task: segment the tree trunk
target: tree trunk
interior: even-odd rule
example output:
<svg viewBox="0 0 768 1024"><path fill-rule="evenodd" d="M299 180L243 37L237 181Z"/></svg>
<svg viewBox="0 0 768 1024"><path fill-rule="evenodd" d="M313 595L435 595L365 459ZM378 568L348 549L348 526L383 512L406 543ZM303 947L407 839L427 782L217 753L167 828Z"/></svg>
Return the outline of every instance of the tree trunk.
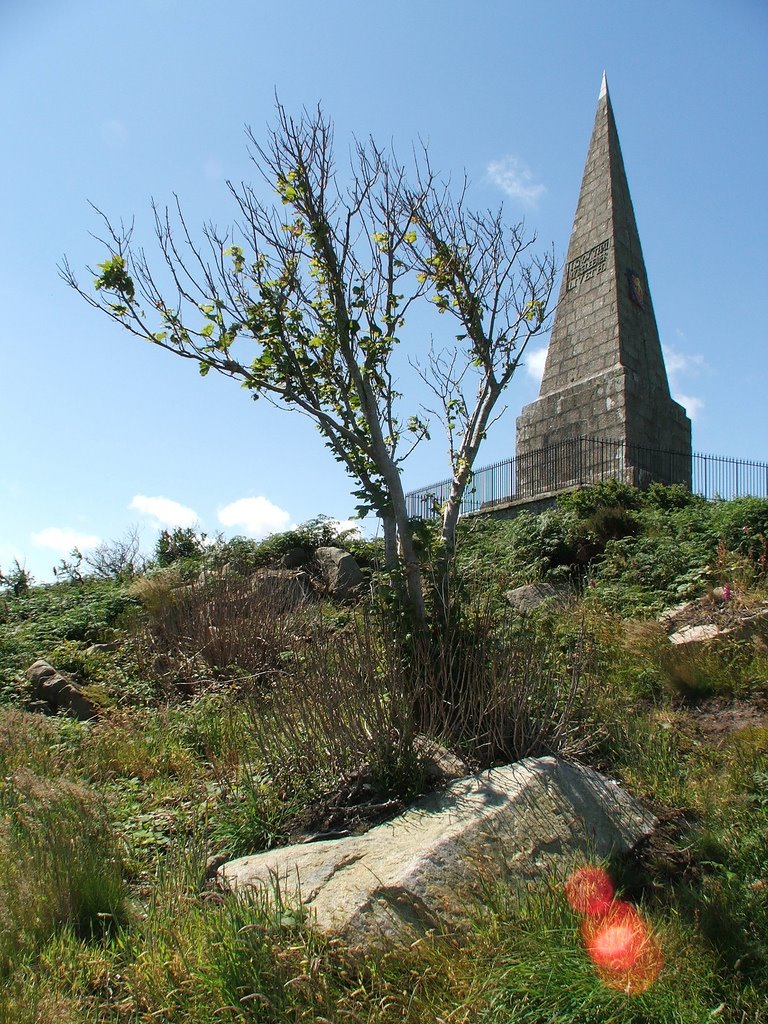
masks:
<svg viewBox="0 0 768 1024"><path fill-rule="evenodd" d="M384 544L384 560L385 568L388 572L392 572L397 568L398 562L397 537L397 527L394 515L388 514L382 516Z"/></svg>

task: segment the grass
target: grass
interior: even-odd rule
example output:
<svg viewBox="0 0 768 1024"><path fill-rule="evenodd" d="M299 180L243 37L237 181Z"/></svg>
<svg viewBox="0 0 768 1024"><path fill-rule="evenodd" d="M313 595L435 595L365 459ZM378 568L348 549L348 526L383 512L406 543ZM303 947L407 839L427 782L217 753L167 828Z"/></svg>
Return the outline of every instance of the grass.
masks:
<svg viewBox="0 0 768 1024"><path fill-rule="evenodd" d="M94 793L63 778L39 777L27 769L20 769L5 778L0 789L0 808L3 824L0 834L0 918L3 922L0 943L0 973L10 972L19 953L36 948L51 932L64 924L80 936L99 936L116 926L126 911L127 891L122 874L119 851L107 816Z"/></svg>
<svg viewBox="0 0 768 1024"><path fill-rule="evenodd" d="M7 596L0 641L0 1024L116 1024L314 1021L431 1024L683 1024L708 1021L766 1024L768 981L768 728L754 727L713 740L697 729L694 710L704 697L752 699L765 691L765 638L672 656L657 625L633 611L650 606L641 566L678 536L685 588L698 578L704 594L718 572L740 580L740 600L765 601L761 507L704 507L669 496L622 510L621 495L611 493L603 505L575 506L514 528L473 524L464 557L468 576L496 570L484 600L464 600L453 619L455 632L418 662L391 621L369 608L309 610L268 604L240 578L215 573L199 585L170 570L132 582L86 580ZM480 905L467 908L467 932L426 936L408 948L360 954L312 931L299 908L274 900L223 896L202 884L210 855L250 853L284 842L298 816L361 769L383 791L407 799L425 786L419 729L452 747L477 766L551 750L576 752L649 802L667 822L659 844L609 866L622 897L638 904L658 938L666 964L654 985L634 996L606 987L583 949L579 917L569 908L560 879L522 896L505 885L489 886ZM46 717L24 709L23 669L35 657L46 657L106 693L105 711L93 723ZM503 612L503 588L547 576L577 583L585 550L592 560L585 570L599 584L564 611L533 613L523 622ZM183 700L174 684L181 678L194 681L195 696ZM659 579L667 600L678 584Z"/></svg>

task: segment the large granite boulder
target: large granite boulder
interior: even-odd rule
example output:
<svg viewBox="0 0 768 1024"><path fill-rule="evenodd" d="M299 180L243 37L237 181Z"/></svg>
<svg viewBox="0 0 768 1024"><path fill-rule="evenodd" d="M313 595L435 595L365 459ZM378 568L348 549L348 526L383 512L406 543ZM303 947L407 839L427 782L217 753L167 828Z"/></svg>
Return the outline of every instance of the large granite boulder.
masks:
<svg viewBox="0 0 768 1024"><path fill-rule="evenodd" d="M280 569L262 569L253 575L250 582L252 594L259 600L267 603L275 610L283 613L295 610L305 604L310 596L309 577L305 572Z"/></svg>
<svg viewBox="0 0 768 1024"><path fill-rule="evenodd" d="M230 861L218 869L218 881L231 890L255 888L270 896L278 887L284 899L301 901L318 928L337 934L353 946L410 940L430 928L456 928L466 921L467 903L481 898L484 885L501 878L523 883L557 872L564 873L577 863L630 849L653 830L656 820L614 782L589 769L544 756L457 780L443 791L423 797L401 816L358 836L288 847Z"/></svg>
<svg viewBox="0 0 768 1024"><path fill-rule="evenodd" d="M354 557L348 552L341 548L328 546L318 547L315 553L315 562L328 592L332 596L342 601L356 596L365 579Z"/></svg>
<svg viewBox="0 0 768 1024"><path fill-rule="evenodd" d="M514 608L521 612L527 612L532 611L544 603L562 599L562 591L548 583L536 583L522 586L506 592L505 597L508 603Z"/></svg>
<svg viewBox="0 0 768 1024"><path fill-rule="evenodd" d="M43 659L38 659L28 669L26 674L31 684L33 701L44 706L52 713L64 711L81 720L89 720L98 716L99 707L83 690L76 682Z"/></svg>

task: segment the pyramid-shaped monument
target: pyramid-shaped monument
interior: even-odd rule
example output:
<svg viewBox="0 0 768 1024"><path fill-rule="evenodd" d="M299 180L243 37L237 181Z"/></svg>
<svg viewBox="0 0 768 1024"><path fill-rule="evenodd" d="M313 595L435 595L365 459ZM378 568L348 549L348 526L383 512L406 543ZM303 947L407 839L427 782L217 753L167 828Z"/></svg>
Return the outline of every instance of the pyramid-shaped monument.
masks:
<svg viewBox="0 0 768 1024"><path fill-rule="evenodd" d="M691 484L691 425L684 409L671 398L650 292L606 79L604 74L539 397L524 408L517 421L517 494L522 496L556 491L606 475L615 475L629 483L645 486L652 481ZM542 457L541 453L578 449L578 457ZM617 472L605 474L606 459L616 464ZM577 438L597 439L595 443L572 445Z"/></svg>

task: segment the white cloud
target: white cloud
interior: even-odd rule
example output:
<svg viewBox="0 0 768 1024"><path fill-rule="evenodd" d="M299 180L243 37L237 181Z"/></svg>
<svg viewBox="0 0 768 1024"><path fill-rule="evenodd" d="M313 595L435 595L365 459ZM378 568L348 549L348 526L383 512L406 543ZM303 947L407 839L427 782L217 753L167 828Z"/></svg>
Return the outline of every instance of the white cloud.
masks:
<svg viewBox="0 0 768 1024"><path fill-rule="evenodd" d="M95 548L101 543L101 537L94 535L84 534L72 529L55 527L49 527L32 534L32 543L36 546L53 550L58 555L65 556L75 547L83 551Z"/></svg>
<svg viewBox="0 0 768 1024"><path fill-rule="evenodd" d="M529 349L526 351L524 365L527 374L538 383L540 384L543 376L548 350L548 346L536 349Z"/></svg>
<svg viewBox="0 0 768 1024"><path fill-rule="evenodd" d="M173 500L160 496L150 497L142 495L135 495L130 503L129 508L152 517L158 525L173 528L177 527L186 528L193 526L200 520L195 511Z"/></svg>
<svg viewBox="0 0 768 1024"><path fill-rule="evenodd" d="M692 421L696 421L704 407L704 401L699 397L686 395L676 389L671 389L671 393L674 400L684 407L689 417Z"/></svg>
<svg viewBox="0 0 768 1024"><path fill-rule="evenodd" d="M669 376L672 377L679 373L689 373L696 374L701 370L706 368L706 363L703 356L699 354L688 354L681 351L668 345L663 345L663 353L666 367Z"/></svg>
<svg viewBox="0 0 768 1024"><path fill-rule="evenodd" d="M359 519L347 519L345 520L333 520L332 523L337 534L338 535L352 530L354 536L358 537L362 536L362 531Z"/></svg>
<svg viewBox="0 0 768 1024"><path fill-rule="evenodd" d="M4 543L0 543L0 570L4 566L7 568L15 561L22 565L24 564L24 555L22 551L13 544Z"/></svg>
<svg viewBox="0 0 768 1024"><path fill-rule="evenodd" d="M513 156L507 156L497 160L491 161L487 166L487 175L489 180L508 195L528 206L534 206L545 193L546 189L543 184L535 182L533 173L523 161Z"/></svg>
<svg viewBox="0 0 768 1024"><path fill-rule="evenodd" d="M291 518L288 512L275 505L263 496L240 498L218 510L218 520L224 527L238 527L244 530L246 534L256 539L260 539L270 534L288 529L291 523Z"/></svg>
<svg viewBox="0 0 768 1024"><path fill-rule="evenodd" d="M699 397L692 395L684 394L680 389L681 385L680 377L695 376L707 367L704 357L699 354L689 354L668 345L663 345L663 354L672 396L675 400L685 408L691 420L696 420L704 407L704 401ZM678 336L683 337L682 333L678 331Z"/></svg>

